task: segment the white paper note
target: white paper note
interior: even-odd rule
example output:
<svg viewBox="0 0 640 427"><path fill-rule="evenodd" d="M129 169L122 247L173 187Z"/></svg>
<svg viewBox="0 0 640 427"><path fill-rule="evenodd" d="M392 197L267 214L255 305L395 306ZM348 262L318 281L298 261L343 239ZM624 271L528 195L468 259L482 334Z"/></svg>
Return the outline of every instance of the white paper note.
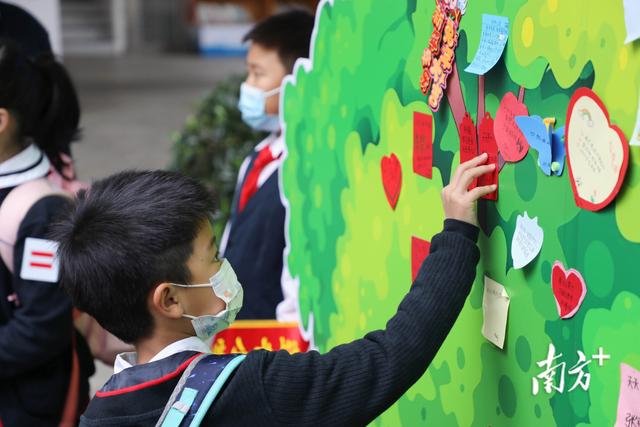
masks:
<svg viewBox="0 0 640 427"><path fill-rule="evenodd" d="M514 269L519 269L529 264L540 252L544 238L544 231L538 224L538 217L530 218L525 210L524 216L518 214L516 222L516 229L513 236L511 251Z"/></svg>
<svg viewBox="0 0 640 427"><path fill-rule="evenodd" d="M627 37L625 40L625 44L632 42L640 37L640 0L624 0L623 2Z"/></svg>
<svg viewBox="0 0 640 427"><path fill-rule="evenodd" d="M466 13L467 4L468 0L458 0L457 3L457 5L463 15Z"/></svg>
<svg viewBox="0 0 640 427"><path fill-rule="evenodd" d="M503 349L505 339L509 305L510 300L504 286L485 276L484 286L483 307L483 322L482 333L485 338L501 349Z"/></svg>

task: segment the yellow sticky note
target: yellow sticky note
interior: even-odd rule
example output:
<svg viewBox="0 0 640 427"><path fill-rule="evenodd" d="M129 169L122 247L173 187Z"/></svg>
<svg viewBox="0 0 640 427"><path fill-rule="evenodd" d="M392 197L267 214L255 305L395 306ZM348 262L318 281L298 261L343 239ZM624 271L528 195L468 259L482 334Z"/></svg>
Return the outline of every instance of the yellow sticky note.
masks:
<svg viewBox="0 0 640 427"><path fill-rule="evenodd" d="M485 275L484 287L483 306L483 322L482 333L485 338L501 349L503 349L504 345L510 299L504 287Z"/></svg>

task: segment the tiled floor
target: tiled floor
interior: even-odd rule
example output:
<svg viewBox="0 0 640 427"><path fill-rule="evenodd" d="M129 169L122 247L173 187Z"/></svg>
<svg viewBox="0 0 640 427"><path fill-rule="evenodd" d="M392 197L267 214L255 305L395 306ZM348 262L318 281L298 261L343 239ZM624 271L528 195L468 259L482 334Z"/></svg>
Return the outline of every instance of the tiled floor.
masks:
<svg viewBox="0 0 640 427"><path fill-rule="evenodd" d="M79 178L88 181L126 169L154 169L167 167L171 157L171 133L180 129L184 120L200 99L221 79L244 70L244 61L240 59L204 59L196 56L148 55L112 58L65 58L65 64L71 73L79 93L82 109L82 140L73 147ZM112 374L112 368L96 361L97 374L91 379L92 395Z"/></svg>

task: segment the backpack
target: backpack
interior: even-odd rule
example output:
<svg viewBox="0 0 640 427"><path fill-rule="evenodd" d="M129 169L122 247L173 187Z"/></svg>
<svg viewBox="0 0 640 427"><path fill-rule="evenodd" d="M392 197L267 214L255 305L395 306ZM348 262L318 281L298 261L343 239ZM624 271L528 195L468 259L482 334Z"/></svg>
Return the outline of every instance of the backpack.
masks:
<svg viewBox="0 0 640 427"><path fill-rule="evenodd" d="M72 160L67 154L60 154L64 165L62 173L72 179L65 178L51 165L48 175L19 185L10 192L0 206L0 257L11 273L14 274L13 251L17 238L18 229L23 219L36 202L46 197L55 195L70 198L82 189L87 189L88 185L76 180Z"/></svg>
<svg viewBox="0 0 640 427"><path fill-rule="evenodd" d="M70 199L80 190L89 188L88 185L75 179L72 159L65 154L61 154L64 165L63 171L64 177L51 165L48 175L19 185L11 190L0 206L0 257L10 272L14 275L14 249L20 225L28 212L39 200L51 196L60 196ZM76 329L83 335L89 346L94 357L112 364L116 354L120 352L129 351L131 348L105 330L90 316L74 309L73 317ZM76 349L75 334L72 333L72 367L69 388L60 426L75 426L77 422L79 383L80 385L80 365Z"/></svg>
<svg viewBox="0 0 640 427"><path fill-rule="evenodd" d="M198 427L201 423L228 378L247 356L243 354L225 355L201 354L190 362L177 383L155 427L177 427L181 426Z"/></svg>

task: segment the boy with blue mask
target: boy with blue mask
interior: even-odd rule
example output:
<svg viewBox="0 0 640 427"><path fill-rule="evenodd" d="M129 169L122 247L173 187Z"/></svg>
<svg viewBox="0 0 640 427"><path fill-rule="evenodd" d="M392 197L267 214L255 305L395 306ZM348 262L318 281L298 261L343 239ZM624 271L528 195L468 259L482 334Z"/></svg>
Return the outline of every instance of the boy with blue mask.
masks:
<svg viewBox="0 0 640 427"><path fill-rule="evenodd" d="M247 78L241 87L238 107L245 122L255 129L269 132L268 136L258 144L241 165L230 217L220 242L220 252L237 268L239 280L246 289L243 311L239 314L239 319L275 319L285 322L295 322L299 321L297 298L298 292L297 285L283 264L283 252L285 248L285 209L281 200L278 176L283 160L284 140L280 130L279 105L281 84L285 76L292 72L295 61L300 57L308 57L310 41L314 23L314 15L302 10L294 10L270 17L256 25L245 37L245 41L250 43L247 58Z"/></svg>
<svg viewBox="0 0 640 427"><path fill-rule="evenodd" d="M81 194L55 228L62 283L76 306L96 318L103 327L121 339L134 345L137 352L119 355L114 374L92 400L81 420L81 426L268 425L366 425L387 409L424 374L456 320L470 292L479 258L475 205L479 198L495 190L495 185L467 190L474 179L495 169L484 154L458 167L442 194L445 221L443 231L432 238L431 250L412 285L397 284L409 291L384 329L368 333L365 337L337 347L324 354L313 351L291 355L285 351L254 350L245 355L211 355L203 342L229 323L242 304L242 287L227 260L220 260L208 215L214 207L204 187L193 179L171 172L125 172L94 183L90 191Z"/></svg>

